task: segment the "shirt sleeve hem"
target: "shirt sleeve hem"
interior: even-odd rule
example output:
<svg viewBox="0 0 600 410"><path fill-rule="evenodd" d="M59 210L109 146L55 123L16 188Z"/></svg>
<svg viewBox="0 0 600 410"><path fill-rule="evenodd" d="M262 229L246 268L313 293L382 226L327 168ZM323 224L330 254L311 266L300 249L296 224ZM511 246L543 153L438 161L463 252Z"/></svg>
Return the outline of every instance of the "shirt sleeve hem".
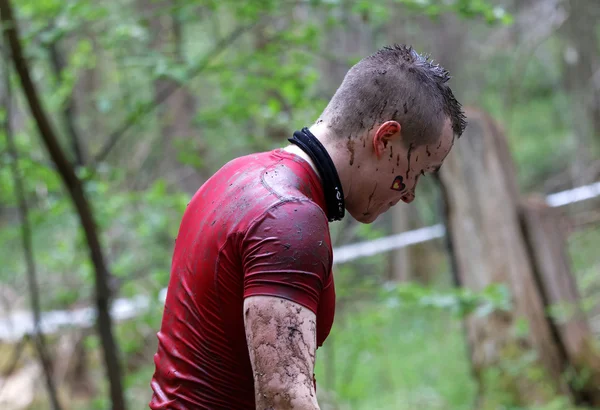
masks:
<svg viewBox="0 0 600 410"><path fill-rule="evenodd" d="M287 300L295 303L306 308L316 315L318 308L314 303L308 303L292 296L288 295L284 295L271 290L259 289L248 291L244 291L244 299L254 296L266 296L279 298Z"/></svg>

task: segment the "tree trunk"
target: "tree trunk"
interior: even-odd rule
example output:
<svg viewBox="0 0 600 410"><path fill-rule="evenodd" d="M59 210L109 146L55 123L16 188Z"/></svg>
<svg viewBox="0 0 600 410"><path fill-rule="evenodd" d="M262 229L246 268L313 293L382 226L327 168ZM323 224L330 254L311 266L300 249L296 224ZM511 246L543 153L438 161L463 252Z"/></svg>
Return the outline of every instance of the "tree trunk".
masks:
<svg viewBox="0 0 600 410"><path fill-rule="evenodd" d="M5 99L4 104L5 114L3 130L7 141L7 147L11 160L11 169L13 178L15 195L17 198L21 228L22 249L24 254L31 308L33 313L34 331L33 338L45 379L49 398L53 410L58 410L62 409L58 396L55 382L53 378L53 364L48 351L46 340L41 327L41 311L37 273L34 256L31 224L29 218L29 206L27 202L24 180L19 164L18 153L11 124L12 98L12 92L10 76L10 54L6 46L3 54L6 66L4 75L5 85L4 89Z"/></svg>
<svg viewBox="0 0 600 410"><path fill-rule="evenodd" d="M560 378L563 367L560 347L554 337L551 326L545 313L544 299L536 281L534 269L521 228L518 209L518 190L506 139L494 122L484 112L468 109L469 125L463 137L456 143L441 172L441 179L447 193L448 230L455 253L458 282L475 291L481 291L491 284L506 284L513 298L511 312L495 312L486 317L470 316L466 324L474 371L481 383L482 409L494 408L498 405L530 405L548 402L557 392L568 394L568 390ZM524 320L527 325L528 332L519 331ZM499 394L498 386L502 386L503 394Z"/></svg>
<svg viewBox="0 0 600 410"><path fill-rule="evenodd" d="M73 157L73 162L75 166L80 167L85 164L85 157L83 149L81 145L80 138L75 124L76 110L74 102L73 94L68 96L62 112L63 125L68 136L72 151ZM50 44L48 48L51 65L59 87L62 83L63 72L66 67L66 63L60 48L59 40Z"/></svg>
<svg viewBox="0 0 600 410"><path fill-rule="evenodd" d="M564 84L571 101L571 114L573 131L577 146L577 161L573 162L572 176L574 185L580 185L591 182L586 177L586 170L594 156L600 151L600 79L594 80L600 67L599 51L600 43L596 34L596 27L600 14L600 4L595 0L571 0L566 2L568 17L563 26L562 33L565 46L563 50Z"/></svg>
<svg viewBox="0 0 600 410"><path fill-rule="evenodd" d="M522 207L523 228L535 266L536 275L547 308L554 309L555 313L552 326L553 334L561 350L561 357L564 362L562 368L566 371L570 365L579 376L586 374L585 382L581 387L572 389L578 405L600 406L600 352L594 348L595 341L587 318L580 305L580 296L576 281L571 271L565 234L568 230L566 222L558 209L549 207L543 198L533 197L523 202Z"/></svg>
<svg viewBox="0 0 600 410"><path fill-rule="evenodd" d="M95 275L95 295L97 311L97 327L104 355L104 362L110 389L113 410L122 410L126 408L117 344L113 335L112 326L112 320L109 309L110 299L109 276L92 211L81 182L75 173L74 169L67 159L46 113L42 106L35 86L32 81L27 63L20 42L17 21L14 17L10 0L0 0L0 16L3 26L4 34L12 54L12 59L21 82L22 88L39 131L40 136L49 154L56 166L58 172L71 197L78 214L86 238Z"/></svg>

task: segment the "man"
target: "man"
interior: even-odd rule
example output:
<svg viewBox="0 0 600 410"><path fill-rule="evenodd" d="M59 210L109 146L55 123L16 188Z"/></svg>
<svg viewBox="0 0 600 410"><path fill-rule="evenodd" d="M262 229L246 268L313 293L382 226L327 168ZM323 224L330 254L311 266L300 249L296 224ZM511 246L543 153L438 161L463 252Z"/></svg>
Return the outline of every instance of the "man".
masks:
<svg viewBox="0 0 600 410"><path fill-rule="evenodd" d="M345 211L361 223L370 223L399 201L413 202L419 176L437 171L466 126L464 114L447 84L448 73L407 46L396 46L384 48L353 66L321 116L311 128L295 132L288 147L238 158L225 165L198 190L184 214L174 251L171 275L155 361L156 369L151 384L154 393L150 403L151 409L318 409L314 376L315 352L328 335L334 319L335 295L332 268L333 256L328 224L344 217Z"/></svg>

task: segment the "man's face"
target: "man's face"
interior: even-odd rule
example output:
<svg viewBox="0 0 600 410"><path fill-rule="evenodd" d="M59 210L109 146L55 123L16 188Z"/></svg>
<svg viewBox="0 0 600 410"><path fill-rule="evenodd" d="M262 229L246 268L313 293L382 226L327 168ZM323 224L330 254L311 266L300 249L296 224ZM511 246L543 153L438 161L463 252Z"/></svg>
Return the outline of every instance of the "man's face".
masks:
<svg viewBox="0 0 600 410"><path fill-rule="evenodd" d="M400 201L410 203L414 200L416 187L420 177L428 173L436 172L440 167L453 146L454 136L450 121L447 120L437 141L427 145L406 144L401 137L401 126L395 122L388 122L384 124L370 135L365 137L372 145L372 149L366 149L365 157L360 164L360 168L352 179L351 189L346 200L348 212L358 221L364 223L372 223L378 217Z"/></svg>

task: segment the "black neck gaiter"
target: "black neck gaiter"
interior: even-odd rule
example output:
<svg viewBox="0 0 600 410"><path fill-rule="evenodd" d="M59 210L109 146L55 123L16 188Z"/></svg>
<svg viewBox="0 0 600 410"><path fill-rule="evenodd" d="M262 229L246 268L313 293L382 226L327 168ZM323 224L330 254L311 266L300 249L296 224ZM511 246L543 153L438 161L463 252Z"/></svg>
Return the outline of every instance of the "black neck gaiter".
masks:
<svg viewBox="0 0 600 410"><path fill-rule="evenodd" d="M330 222L341 220L345 214L345 205L342 187L336 168L328 153L319 140L305 127L300 131L294 132L293 137L287 140L296 145L306 153L312 160L321 176L327 209L327 215Z"/></svg>

